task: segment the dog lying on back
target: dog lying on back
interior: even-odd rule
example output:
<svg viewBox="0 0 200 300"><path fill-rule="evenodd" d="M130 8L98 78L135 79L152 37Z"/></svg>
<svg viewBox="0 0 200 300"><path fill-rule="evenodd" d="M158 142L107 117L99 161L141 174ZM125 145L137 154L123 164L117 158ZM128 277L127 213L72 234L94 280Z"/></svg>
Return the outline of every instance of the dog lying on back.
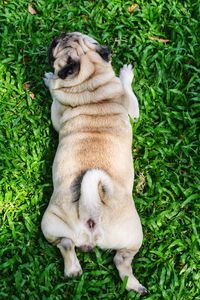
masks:
<svg viewBox="0 0 200 300"><path fill-rule="evenodd" d="M59 132L59 143L53 165L53 179L54 191L42 220L42 230L47 240L59 248L64 259L64 274L68 277L80 275L82 270L75 252L75 246L84 251L90 251L95 245L103 249L112 249L116 250L114 261L122 280L128 276L127 289L138 291L141 295L148 292L133 275L131 264L133 258L141 246L143 237L141 223L132 198L132 192L134 173L131 148L132 144L132 130L128 115L137 119L139 115L138 101L132 90L131 85L133 78L133 71L131 65L126 65L121 69L120 78L116 77L111 65L109 52L107 46L102 46L95 40L78 32L72 32L60 36L54 39L49 48L49 63L54 69L54 73L46 73L44 80L51 93L53 100L51 111L51 116L54 128Z"/></svg>

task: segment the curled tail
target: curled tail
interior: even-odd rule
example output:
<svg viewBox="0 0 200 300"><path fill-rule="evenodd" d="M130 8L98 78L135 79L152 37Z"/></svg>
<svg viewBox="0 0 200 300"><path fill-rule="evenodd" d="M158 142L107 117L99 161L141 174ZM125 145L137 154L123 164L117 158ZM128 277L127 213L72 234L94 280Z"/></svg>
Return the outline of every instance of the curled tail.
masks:
<svg viewBox="0 0 200 300"><path fill-rule="evenodd" d="M79 184L76 187L76 193L78 196L79 206L79 215L81 220L91 229L98 223L101 212L101 208L103 204L105 199L111 195L113 188L111 180L109 176L105 171L98 169L90 169L84 173L79 180Z"/></svg>

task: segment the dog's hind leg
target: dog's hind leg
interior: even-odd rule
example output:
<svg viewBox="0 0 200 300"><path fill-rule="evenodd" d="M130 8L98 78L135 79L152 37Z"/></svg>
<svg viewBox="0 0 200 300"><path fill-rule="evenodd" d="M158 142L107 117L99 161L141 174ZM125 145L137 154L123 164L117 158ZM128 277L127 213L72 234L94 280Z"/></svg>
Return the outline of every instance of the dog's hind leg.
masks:
<svg viewBox="0 0 200 300"><path fill-rule="evenodd" d="M60 250L64 260L64 274L66 277L70 277L80 275L82 272L82 270L75 251L74 236L73 232L66 222L63 221L58 215L58 211L56 211L56 213L51 212L47 210L43 217L41 226L44 235L49 242L57 246Z"/></svg>
<svg viewBox="0 0 200 300"><path fill-rule="evenodd" d="M123 86L125 94L125 99L128 103L128 113L132 119L133 118L136 122L138 120L139 116L139 107L138 100L133 91L131 86L134 76L132 65L124 65L122 69L121 67L120 74L120 80Z"/></svg>
<svg viewBox="0 0 200 300"><path fill-rule="evenodd" d="M125 248L123 249L117 250L116 254L114 258L114 262L119 272L119 274L122 280L127 276L128 278L126 289L129 290L134 290L138 292L141 295L147 294L147 289L143 286L140 283L135 277L133 274L131 264L133 258L137 252L136 250L126 249Z"/></svg>
<svg viewBox="0 0 200 300"><path fill-rule="evenodd" d="M70 239L66 238L62 238L60 242L57 245L57 246L60 250L64 260L64 275L67 277L72 277L77 276L82 274L82 270L78 259L76 255L75 248L74 244L73 243Z"/></svg>

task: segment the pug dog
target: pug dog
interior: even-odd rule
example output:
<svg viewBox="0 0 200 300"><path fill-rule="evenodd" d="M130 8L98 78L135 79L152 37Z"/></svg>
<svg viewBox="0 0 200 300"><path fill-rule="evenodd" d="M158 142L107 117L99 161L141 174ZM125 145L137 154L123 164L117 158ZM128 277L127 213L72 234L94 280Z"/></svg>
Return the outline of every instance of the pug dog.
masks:
<svg viewBox="0 0 200 300"><path fill-rule="evenodd" d="M133 71L131 65L124 65L120 72L120 78L116 77L111 64L111 56L107 47L101 45L94 39L78 32L61 34L53 40L48 51L49 64L54 68L54 73L46 73L44 81L52 96L53 101L51 109L51 115L53 126L59 134L59 142L53 165L53 185L54 189L48 206L44 214L41 225L43 233L47 240L59 248L64 260L64 273L66 277L76 276L82 274L82 269L75 251L75 246L84 251L89 251L97 246L103 249L111 249L116 250L114 262L122 280L127 277L127 290L137 291L140 295L147 294L147 289L134 277L131 264L134 257L142 245L143 235L141 223L133 201L132 194L134 175L132 156L132 129L129 116L135 119L139 118L139 108L137 99L132 90Z"/></svg>

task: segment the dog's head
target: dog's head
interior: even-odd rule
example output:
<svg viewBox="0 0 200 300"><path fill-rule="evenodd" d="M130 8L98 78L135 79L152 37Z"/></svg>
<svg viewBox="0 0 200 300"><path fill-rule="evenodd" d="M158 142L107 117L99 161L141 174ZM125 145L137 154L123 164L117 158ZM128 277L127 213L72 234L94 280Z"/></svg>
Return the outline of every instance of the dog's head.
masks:
<svg viewBox="0 0 200 300"><path fill-rule="evenodd" d="M59 36L55 38L50 45L48 51L48 57L49 63L53 68L55 74L62 79L66 78L71 79L75 78L79 74L80 68L80 58L88 52L86 51L94 51L99 54L99 55L105 62L109 62L111 57L108 47L100 45L97 41L90 37L86 35L82 34L78 32L74 32L70 33L63 33Z"/></svg>

